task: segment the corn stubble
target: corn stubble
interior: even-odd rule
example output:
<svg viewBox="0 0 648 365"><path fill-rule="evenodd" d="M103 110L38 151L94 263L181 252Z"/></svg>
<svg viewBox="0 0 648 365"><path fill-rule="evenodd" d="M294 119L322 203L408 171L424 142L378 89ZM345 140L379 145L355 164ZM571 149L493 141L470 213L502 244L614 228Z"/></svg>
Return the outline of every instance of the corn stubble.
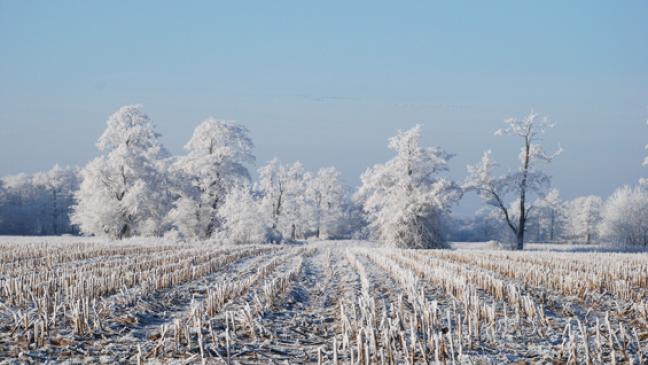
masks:
<svg viewBox="0 0 648 365"><path fill-rule="evenodd" d="M423 364L546 362L573 364L644 364L648 338L648 257L643 254L516 252L493 250L415 250L380 248L361 242L326 242L302 246L258 245L229 246L146 242L118 243L88 239L64 242L35 238L29 243L14 244L7 239L0 243L0 352L7 362L36 362L74 358L84 362L115 362L145 363L154 360L204 363Z"/></svg>

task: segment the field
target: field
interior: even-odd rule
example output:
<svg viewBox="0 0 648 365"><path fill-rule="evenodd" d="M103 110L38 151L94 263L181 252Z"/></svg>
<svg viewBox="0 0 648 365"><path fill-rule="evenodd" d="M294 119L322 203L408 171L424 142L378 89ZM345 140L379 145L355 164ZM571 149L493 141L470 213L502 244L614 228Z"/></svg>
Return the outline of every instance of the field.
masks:
<svg viewBox="0 0 648 365"><path fill-rule="evenodd" d="M69 360L73 363L227 363L231 364L282 363L336 364L509 363L543 362L581 364L644 363L648 344L648 254L576 252L537 250L517 252L462 246L456 250L419 251L378 248L369 243L353 241L323 242L300 246L274 245L228 246L133 240L116 243L91 239L64 237L56 238L4 238L0 243L0 356L6 364Z"/></svg>

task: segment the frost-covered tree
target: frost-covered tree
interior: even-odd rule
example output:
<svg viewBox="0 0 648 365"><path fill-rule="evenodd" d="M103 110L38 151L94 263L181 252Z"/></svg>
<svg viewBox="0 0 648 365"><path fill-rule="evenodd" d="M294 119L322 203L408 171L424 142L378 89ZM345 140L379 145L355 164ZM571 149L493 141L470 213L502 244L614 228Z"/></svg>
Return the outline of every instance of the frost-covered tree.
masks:
<svg viewBox="0 0 648 365"><path fill-rule="evenodd" d="M601 234L606 238L612 242L624 245L648 245L648 190L644 187L637 187L623 186L615 191L612 195L605 203L602 216Z"/></svg>
<svg viewBox="0 0 648 365"><path fill-rule="evenodd" d="M298 238L306 238L315 220L315 213L306 191L307 186L306 181L307 176L302 164L298 162L288 165L284 165L276 159L274 159L258 170L259 178L257 189L262 197L262 211L267 220L271 222L271 227L275 234L284 238L294 240Z"/></svg>
<svg viewBox="0 0 648 365"><path fill-rule="evenodd" d="M524 235L527 223L527 217L532 206L528 201L530 193L544 195L550 184L550 176L538 170L538 162L551 162L561 151L560 149L552 154L547 154L539 143L543 134L554 125L545 118L540 118L536 113L532 113L522 119L511 118L505 121L507 127L496 131L495 135L510 135L520 138L523 144L519 156L520 165L517 171L498 177L494 176L494 170L495 164L491 157L491 151L486 151L477 165L468 166L469 175L464 184L464 189L475 191L487 204L497 207L501 212L507 225L515 236L517 250L522 250L524 246ZM513 198L516 202L518 214L515 220L511 215L510 208L506 202L509 195L513 195Z"/></svg>
<svg viewBox="0 0 648 365"><path fill-rule="evenodd" d="M343 216L340 222L338 234L333 238L342 238L360 240L364 240L368 239L369 235L368 223L363 210L363 205L356 201L353 201L349 191L347 191L347 195L344 200Z"/></svg>
<svg viewBox="0 0 648 365"><path fill-rule="evenodd" d="M5 186L4 182L1 178L0 181L0 233L2 233L3 222L4 218L4 213L3 208L6 204L8 196Z"/></svg>
<svg viewBox="0 0 648 365"><path fill-rule="evenodd" d="M235 188L249 184L250 176L247 166L253 163L255 158L252 152L253 144L245 127L232 121L226 121L210 118L199 125L195 130L191 139L185 146L188 154L176 159L171 168L171 172L180 187L177 199L167 218L178 230L182 235L188 238L201 240L210 238L221 226L218 211L225 201L227 194Z"/></svg>
<svg viewBox="0 0 648 365"><path fill-rule="evenodd" d="M219 216L222 220L222 232L223 240L237 244L244 243L262 243L268 240L270 232L269 226L270 222L266 222L261 212L260 202L255 199L248 186L235 187L227 196L224 202L219 209Z"/></svg>
<svg viewBox="0 0 648 365"><path fill-rule="evenodd" d="M73 194L78 189L79 179L76 169L67 167L63 169L57 165L48 171L31 174L21 174L4 177L0 180L0 184L3 188L0 198L0 234L31 235L56 235L66 233L74 233L78 231L69 223L69 215L73 200Z"/></svg>
<svg viewBox="0 0 648 365"><path fill-rule="evenodd" d="M639 182L641 183L639 184L646 187L647 185L648 187L648 179L646 178L641 178ZM643 161L643 166L648 166L648 156L646 156ZM648 144L644 147L647 151L648 149ZM648 120L646 123L648 124Z"/></svg>
<svg viewBox="0 0 648 365"><path fill-rule="evenodd" d="M43 203L45 199L43 192L34 184L33 175L22 173L3 177L2 182L5 192L2 206L0 206L0 214L2 218L0 225L0 233L4 234L27 235L37 235L46 234L46 217L43 213L45 208Z"/></svg>
<svg viewBox="0 0 648 365"><path fill-rule="evenodd" d="M441 223L443 216L449 213L451 206L461 198L461 189L454 183L439 174L448 170L448 161L452 156L438 147L420 147L419 142L421 131L421 125L417 125L413 128L404 132L399 131L397 135L389 139L389 148L395 152L396 156L385 163L376 165L368 169L361 177L361 185L355 197L363 206L373 237L389 246L413 248L436 248L445 247L444 236Z"/></svg>
<svg viewBox="0 0 648 365"><path fill-rule="evenodd" d="M535 204L535 215L538 222L540 234L538 238L545 241L553 242L560 238L565 222L565 212L564 205L560 197L558 189L552 189L544 196L538 199Z"/></svg>
<svg viewBox="0 0 648 365"><path fill-rule="evenodd" d="M283 211L283 204L286 198L286 193L287 177L286 168L275 158L262 167L258 169L259 180L256 188L262 196L262 210L264 215L271 223L271 228L278 233L279 222Z"/></svg>
<svg viewBox="0 0 648 365"><path fill-rule="evenodd" d="M445 221L448 228L448 240L458 242L482 242L495 240L500 241L507 241L510 233L500 216L501 212L489 206L480 208L471 216L451 216Z"/></svg>
<svg viewBox="0 0 648 365"><path fill-rule="evenodd" d="M161 143L152 123L148 116L141 111L139 106L123 106L108 119L106 129L97 142L97 147L102 154L91 162L81 171L82 182L76 196L76 203L71 219L74 224L78 225L82 233L111 237L119 239L137 235L150 236L162 234L164 218L170 207L169 188L164 172L166 168L165 159L168 155Z"/></svg>
<svg viewBox="0 0 648 365"><path fill-rule="evenodd" d="M502 212L501 210L491 206L479 208L476 214L482 228L483 232L486 235L480 240L484 241L495 240L503 242L509 242L511 238L512 234L508 228L502 216ZM514 204L512 204L511 211L512 211L511 215L515 216L516 212L516 208Z"/></svg>
<svg viewBox="0 0 648 365"><path fill-rule="evenodd" d="M342 229L341 225L344 218L345 200L347 196L343 185L340 180L341 173L333 167L320 168L315 175L309 175L306 179L306 193L311 206L312 216L314 216L314 221L312 224L316 238L328 238L340 234Z"/></svg>
<svg viewBox="0 0 648 365"><path fill-rule="evenodd" d="M298 161L287 167L286 193L283 203L283 211L279 221L279 228L284 237L288 237L292 240L301 239L305 239L314 230L313 226L316 219L316 213L313 205L306 193L308 180L308 175L300 161Z"/></svg>
<svg viewBox="0 0 648 365"><path fill-rule="evenodd" d="M46 197L46 209L50 218L49 224L50 226L49 231L54 235L70 232L69 225L70 227L69 217L71 208L74 203L74 193L78 190L79 184L79 177L77 169L65 168L56 165L48 171L35 174L33 180L35 185L44 190Z"/></svg>
<svg viewBox="0 0 648 365"><path fill-rule="evenodd" d="M593 239L598 239L599 226L602 219L601 215L603 206L603 200L597 196L584 196L572 200L566 203L566 213L568 221L567 227L570 238L590 244Z"/></svg>

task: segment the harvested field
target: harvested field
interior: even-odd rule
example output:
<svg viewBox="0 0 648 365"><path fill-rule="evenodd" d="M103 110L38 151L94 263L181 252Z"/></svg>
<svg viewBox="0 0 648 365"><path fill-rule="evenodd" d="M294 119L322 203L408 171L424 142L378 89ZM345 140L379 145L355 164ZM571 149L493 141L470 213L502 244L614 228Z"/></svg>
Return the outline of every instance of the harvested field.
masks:
<svg viewBox="0 0 648 365"><path fill-rule="evenodd" d="M274 245L227 246L134 240L117 243L90 239L65 237L57 238L5 238L0 241L0 356L6 364L69 360L73 363L223 363L234 364L277 363L333 364L514 363L540 362L582 364L644 363L648 344L648 254L541 251L515 252L492 249L406 250L379 248L367 242L350 241L320 242L302 246Z"/></svg>

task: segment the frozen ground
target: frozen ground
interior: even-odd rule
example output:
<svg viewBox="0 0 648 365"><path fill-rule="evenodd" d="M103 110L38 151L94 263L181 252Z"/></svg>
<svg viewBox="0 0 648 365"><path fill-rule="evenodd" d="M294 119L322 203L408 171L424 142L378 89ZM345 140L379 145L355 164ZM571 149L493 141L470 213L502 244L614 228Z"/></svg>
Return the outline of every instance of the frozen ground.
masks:
<svg viewBox="0 0 648 365"><path fill-rule="evenodd" d="M182 363L279 364L311 363L348 364L387 363L412 364L441 362L448 363L644 363L648 337L648 255L640 253L606 253L559 251L552 246L532 246L529 252L510 252L474 245L455 244L456 250L414 251L379 248L370 243L354 241L320 242L302 246L253 245L247 246L192 245L148 240L113 242L79 238L8 238L0 239L0 356L4 363L44 362L95 363Z"/></svg>

